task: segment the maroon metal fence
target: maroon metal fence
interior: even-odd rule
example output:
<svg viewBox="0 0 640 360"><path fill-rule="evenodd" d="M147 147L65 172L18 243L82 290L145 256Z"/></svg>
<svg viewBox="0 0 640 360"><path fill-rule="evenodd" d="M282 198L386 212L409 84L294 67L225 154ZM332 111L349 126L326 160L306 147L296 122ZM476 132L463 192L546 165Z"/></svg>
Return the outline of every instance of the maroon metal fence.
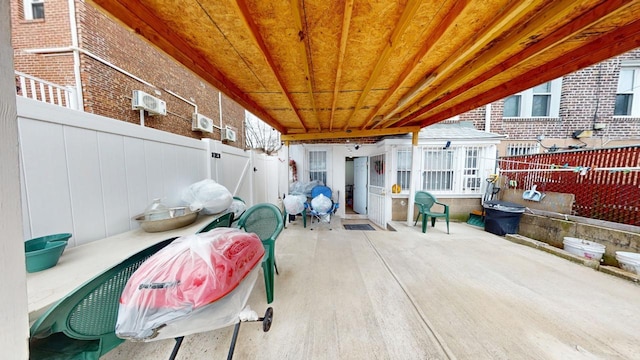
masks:
<svg viewBox="0 0 640 360"><path fill-rule="evenodd" d="M526 190L536 185L538 191L569 193L576 194L572 214L584 217L640 226L640 146L629 147L603 149L504 157L499 159L500 176L517 188Z"/></svg>

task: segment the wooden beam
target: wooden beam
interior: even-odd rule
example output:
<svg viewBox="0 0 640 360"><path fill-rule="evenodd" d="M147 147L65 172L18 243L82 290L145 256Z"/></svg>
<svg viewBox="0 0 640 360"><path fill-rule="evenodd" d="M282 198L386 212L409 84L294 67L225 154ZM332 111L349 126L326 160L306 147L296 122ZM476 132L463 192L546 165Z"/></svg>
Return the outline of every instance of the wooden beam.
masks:
<svg viewBox="0 0 640 360"><path fill-rule="evenodd" d="M371 114L365 121L361 129L364 129L370 126L374 121L380 110L397 91L427 53L431 50L433 46L465 8L469 2L468 0L462 0L460 1L456 1L453 7L436 27L434 33L430 35L429 41L425 41L424 44L420 50L412 59L402 72L398 80L391 86L378 103ZM387 114L386 119L391 117L395 114ZM379 121L374 127L379 126L383 121Z"/></svg>
<svg viewBox="0 0 640 360"><path fill-rule="evenodd" d="M344 131L328 132L306 133L281 135L281 141L293 141L316 140L346 138L378 137L380 136L404 134L418 132L421 128L417 126L413 126L409 127L398 127L386 129L366 130L348 130Z"/></svg>
<svg viewBox="0 0 640 360"><path fill-rule="evenodd" d="M252 19L250 12L246 3L244 0L236 0L237 10L249 33L251 37L260 50L263 56L276 78L281 92L285 95L291 108L295 113L302 128L306 131L308 131L290 93L287 91L284 80L277 67L262 37L258 28Z"/></svg>
<svg viewBox="0 0 640 360"><path fill-rule="evenodd" d="M483 92L485 96L472 98L452 107L445 108L438 112L426 113L427 118L420 120L420 126L424 127L462 113L501 99L512 94L532 87L542 82L550 81L568 73L573 72L631 50L640 47L640 19L625 26L618 28L614 31L603 35L581 47L568 52L548 63L515 77L508 83L498 85Z"/></svg>
<svg viewBox="0 0 640 360"><path fill-rule="evenodd" d="M333 130L333 124L334 118L338 95L340 88L344 60L352 15L353 10L354 0L347 0L345 3L343 19L342 20L342 27L337 67L336 72L336 77L334 85L333 96L330 114L329 131Z"/></svg>
<svg viewBox="0 0 640 360"><path fill-rule="evenodd" d="M236 102L282 133L287 131L283 125L265 111L214 66L204 59L203 55L193 48L166 26L162 20L155 16L153 11L136 1L116 0L89 0L96 8L101 9L110 17L118 21L131 29L136 33L145 38L152 44L169 55Z"/></svg>
<svg viewBox="0 0 640 360"><path fill-rule="evenodd" d="M308 30L303 25L301 20L302 18L302 12L300 8L300 0L290 0L291 5L290 6L293 16L292 22L294 20L296 26L299 30L300 38L298 42L296 42L297 51L301 54L304 59L303 64L305 76L305 81L307 89L307 93L309 97L318 128L318 130L321 130L321 125L318 117L314 93L312 72L309 65L310 61L309 55L307 49L307 45L309 41Z"/></svg>
<svg viewBox="0 0 640 360"><path fill-rule="evenodd" d="M514 67L518 64L531 58L565 40L609 16L615 16L615 12L635 3L624 0L610 0L602 2L592 9L585 9L584 13L577 15L571 13L573 20L542 38L538 37L544 27L549 25L553 20L559 20L554 16L569 16L568 12L572 11L573 0L554 1L552 6L532 20L531 25L515 32L503 42L498 45L491 51L487 51L462 70L459 77L452 78L440 85L416 104L399 115L403 119L396 124L400 126L407 124L431 109L448 101L462 94L466 91L482 83L506 70ZM490 62L492 58L519 43L528 44L521 51L471 79L467 80L475 71L474 63ZM539 83L544 82L538 78ZM447 95L441 96L444 92Z"/></svg>
<svg viewBox="0 0 640 360"><path fill-rule="evenodd" d="M378 79L380 75L385 68L389 58L395 48L399 43L400 37L403 36L415 15L422 2L415 0L409 0L407 3L400 19L396 24L390 38L378 59L370 76L368 77L367 82L358 99L353 110L347 120L343 130L348 128L354 113L355 114L361 108L371 89Z"/></svg>

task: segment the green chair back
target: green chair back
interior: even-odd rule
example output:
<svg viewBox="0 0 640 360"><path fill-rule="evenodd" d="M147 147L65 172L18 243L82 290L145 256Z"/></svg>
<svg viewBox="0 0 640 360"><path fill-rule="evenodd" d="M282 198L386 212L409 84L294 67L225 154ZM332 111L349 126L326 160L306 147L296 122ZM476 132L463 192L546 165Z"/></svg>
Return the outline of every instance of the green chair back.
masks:
<svg viewBox="0 0 640 360"><path fill-rule="evenodd" d="M125 341L115 336L115 330L120 296L129 278L145 260L176 238L163 241L132 256L77 288L55 304L32 325L30 331L30 359L97 359L120 344Z"/></svg>
<svg viewBox="0 0 640 360"><path fill-rule="evenodd" d="M198 233L208 232L209 231L215 228L220 227L230 227L233 221L234 216L234 212L228 212L223 215L218 217L213 220L207 225L197 232Z"/></svg>
<svg viewBox="0 0 640 360"><path fill-rule="evenodd" d="M275 258L275 242L278 236L281 232L284 226L283 216L279 208L273 204L269 203L262 203L253 206L246 210L239 220L236 226L248 232L257 234L262 241L266 254L265 258L262 264L264 277L267 300L268 304L273 301L274 287L274 275L277 270Z"/></svg>
<svg viewBox="0 0 640 360"><path fill-rule="evenodd" d="M415 194L414 200L415 204L419 206L419 208L427 210L431 209L431 208L437 201L437 200L434 196L427 192L421 191L417 191Z"/></svg>

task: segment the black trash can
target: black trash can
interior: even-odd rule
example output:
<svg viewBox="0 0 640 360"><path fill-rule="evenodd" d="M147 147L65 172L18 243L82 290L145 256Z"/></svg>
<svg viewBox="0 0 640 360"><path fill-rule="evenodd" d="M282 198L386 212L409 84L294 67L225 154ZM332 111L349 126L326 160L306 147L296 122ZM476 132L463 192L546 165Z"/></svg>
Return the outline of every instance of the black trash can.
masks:
<svg viewBox="0 0 640 360"><path fill-rule="evenodd" d="M518 231L519 224L521 217L525 210L525 206L519 204L503 201L488 201L484 203L485 215L485 231L501 236L508 234L516 234Z"/></svg>

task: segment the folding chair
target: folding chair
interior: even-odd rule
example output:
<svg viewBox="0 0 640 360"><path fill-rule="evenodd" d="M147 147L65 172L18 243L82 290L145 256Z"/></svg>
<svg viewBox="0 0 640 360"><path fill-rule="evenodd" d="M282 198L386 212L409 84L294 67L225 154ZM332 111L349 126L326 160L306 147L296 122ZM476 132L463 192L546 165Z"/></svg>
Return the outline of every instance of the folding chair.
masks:
<svg viewBox="0 0 640 360"><path fill-rule="evenodd" d="M328 186L318 185L313 188L311 192L311 200L307 204L308 212L311 217L311 225L312 227L315 218L318 223L325 222L331 224L331 215L335 213L339 207L339 203L334 201L332 195L332 191ZM315 207L315 209L313 205L315 201L313 201L321 196L321 195L329 199L331 203L329 206L328 202L323 208ZM339 192L338 195L339 198Z"/></svg>

